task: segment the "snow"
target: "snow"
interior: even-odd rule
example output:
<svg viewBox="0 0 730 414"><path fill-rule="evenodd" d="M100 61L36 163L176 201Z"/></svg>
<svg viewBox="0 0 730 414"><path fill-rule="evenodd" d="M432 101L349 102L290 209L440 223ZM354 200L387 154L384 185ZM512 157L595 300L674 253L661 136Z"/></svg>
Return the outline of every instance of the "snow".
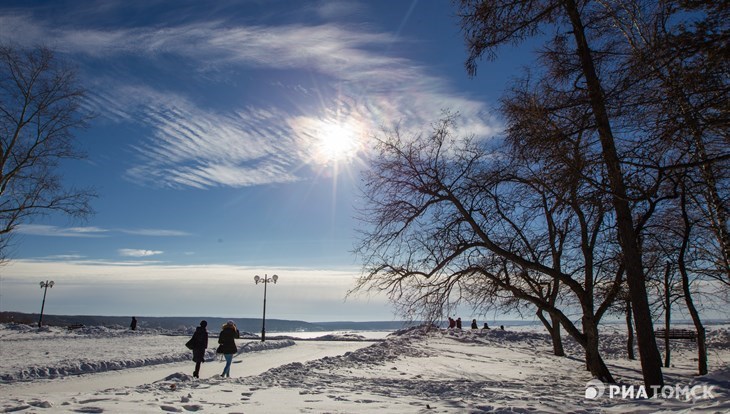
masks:
<svg viewBox="0 0 730 414"><path fill-rule="evenodd" d="M104 327L85 327L73 330L69 330L57 327L44 327L40 330L26 325L7 325L0 332L0 339L3 345L0 349L0 358L3 362L0 368L0 380L6 382L47 378L57 378L76 375L170 363L191 360L191 353L183 344L188 340L188 336L171 336L159 330L151 331L133 331L125 329L112 329ZM238 354L295 345L293 339L264 342L249 341L241 346ZM212 361L216 358L215 347L206 351L206 360Z"/></svg>
<svg viewBox="0 0 730 414"><path fill-rule="evenodd" d="M317 412L345 413L364 412L394 413L565 412L730 412L730 331L725 325L708 328L710 374L695 377L696 351L692 341L672 341L672 367L664 369L667 385L699 390L689 398L669 398L635 399L604 396L594 399L586 399L586 383L593 378L584 368L581 348L565 336L566 357L554 357L548 335L535 326L516 327L503 331L446 330L423 326L395 332L381 341L368 341L366 337L350 333L328 335L302 340L292 337L264 341L241 339L229 379L219 377L223 365L214 354L215 332L211 332L210 348L199 379L192 378L191 353L183 346L189 336L154 330L134 331L93 327L71 330L0 324L0 412L45 413L129 413L191 412L260 413ZM638 388L641 383L640 362L625 359L625 334L618 327L602 330L602 353L620 386Z"/></svg>

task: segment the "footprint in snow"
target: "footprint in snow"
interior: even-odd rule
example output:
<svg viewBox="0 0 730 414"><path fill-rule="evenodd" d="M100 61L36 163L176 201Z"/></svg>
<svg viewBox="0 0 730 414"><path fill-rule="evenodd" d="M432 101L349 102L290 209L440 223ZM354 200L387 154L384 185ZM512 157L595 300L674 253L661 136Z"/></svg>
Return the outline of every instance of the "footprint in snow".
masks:
<svg viewBox="0 0 730 414"><path fill-rule="evenodd" d="M99 413L103 413L104 411L102 408L98 407L84 407L77 409L73 410L74 412L81 413L94 413L98 414Z"/></svg>

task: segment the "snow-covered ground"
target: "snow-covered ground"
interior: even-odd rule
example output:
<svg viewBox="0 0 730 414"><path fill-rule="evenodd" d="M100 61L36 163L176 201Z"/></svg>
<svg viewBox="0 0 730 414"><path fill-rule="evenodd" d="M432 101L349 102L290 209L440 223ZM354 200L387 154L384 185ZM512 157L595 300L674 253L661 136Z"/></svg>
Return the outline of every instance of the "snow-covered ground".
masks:
<svg viewBox="0 0 730 414"><path fill-rule="evenodd" d="M536 412L730 412L730 330L721 326L710 327L708 334L710 374L695 378L696 352L691 341L672 341L672 367L663 369L667 385L693 391L678 398L665 391L666 398L641 399L623 398L608 387L595 399L586 398L590 374L585 370L580 347L566 339L567 357L553 357L548 336L537 327L523 327L500 331L449 331L422 327L398 332L379 342L357 342L337 340L319 341L288 339L259 342L240 339L241 352L234 360L231 379L218 377L223 365L214 357L214 338L200 379L193 379L190 353L184 346L187 336L171 336L159 331L129 331L95 327L72 331L56 328L36 328L0 324L0 412L45 413L129 413L189 412L234 413L327 413ZM641 384L640 363L625 359L625 334L607 329L602 342L605 359L623 392Z"/></svg>

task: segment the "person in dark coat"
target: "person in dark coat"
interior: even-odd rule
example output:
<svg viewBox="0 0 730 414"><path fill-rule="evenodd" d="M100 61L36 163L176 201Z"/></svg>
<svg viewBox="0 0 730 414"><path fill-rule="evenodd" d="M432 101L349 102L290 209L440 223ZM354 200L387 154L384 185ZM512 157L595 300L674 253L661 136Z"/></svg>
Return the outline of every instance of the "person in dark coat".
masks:
<svg viewBox="0 0 730 414"><path fill-rule="evenodd" d="M136 330L137 324L137 322L136 317L132 317L132 320L130 325L130 329L132 330Z"/></svg>
<svg viewBox="0 0 730 414"><path fill-rule="evenodd" d="M237 353L238 349L235 343L235 339L240 338L240 334L234 322L230 320L223 326L219 335L218 342L220 344L216 352L224 355L226 362L225 367L221 376L226 377L230 377L230 368L233 356L233 355Z"/></svg>
<svg viewBox="0 0 730 414"><path fill-rule="evenodd" d="M471 329L475 330L478 329L477 319L473 319L471 325Z"/></svg>
<svg viewBox="0 0 730 414"><path fill-rule="evenodd" d="M462 322L460 316L458 319L457 317L456 324L456 328L458 329L462 329Z"/></svg>
<svg viewBox="0 0 730 414"><path fill-rule="evenodd" d="M455 328L456 324L456 322L453 318L449 317L448 316L449 328L450 329L451 329Z"/></svg>
<svg viewBox="0 0 730 414"><path fill-rule="evenodd" d="M196 363L193 377L199 378L200 366L204 362L205 354L208 344L207 320L201 320L199 328L198 326L191 340L193 344L192 353L193 351L193 361Z"/></svg>

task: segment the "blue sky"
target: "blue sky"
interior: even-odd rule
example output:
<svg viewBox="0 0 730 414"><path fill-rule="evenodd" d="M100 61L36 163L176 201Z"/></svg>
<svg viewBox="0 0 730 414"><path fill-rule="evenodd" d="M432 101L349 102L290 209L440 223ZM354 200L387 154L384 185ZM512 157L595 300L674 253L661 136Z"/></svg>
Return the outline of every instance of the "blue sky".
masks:
<svg viewBox="0 0 730 414"><path fill-rule="evenodd" d="M80 82L88 90L87 109L97 114L89 128L75 134L88 159L63 164L63 174L69 185L96 188L95 215L82 223L58 216L43 217L20 228L11 253L14 260L0 269L0 310L39 312L41 293L37 283L49 279L57 283L48 295L46 312L62 314L165 315L258 317L263 287L254 285L253 275L278 274L281 281L269 290L267 315L272 318L313 320L398 320L383 296L344 297L361 269L352 252L356 239L359 175L370 137L385 126L399 125L405 131L425 130L445 109L461 113L460 133L491 137L501 128L492 110L507 81L518 73L526 51L504 50L498 63L483 62L478 77L470 80L463 67L466 52L451 2L431 0L413 1L3 1L0 5L0 39L24 46L47 44L78 68Z"/></svg>

